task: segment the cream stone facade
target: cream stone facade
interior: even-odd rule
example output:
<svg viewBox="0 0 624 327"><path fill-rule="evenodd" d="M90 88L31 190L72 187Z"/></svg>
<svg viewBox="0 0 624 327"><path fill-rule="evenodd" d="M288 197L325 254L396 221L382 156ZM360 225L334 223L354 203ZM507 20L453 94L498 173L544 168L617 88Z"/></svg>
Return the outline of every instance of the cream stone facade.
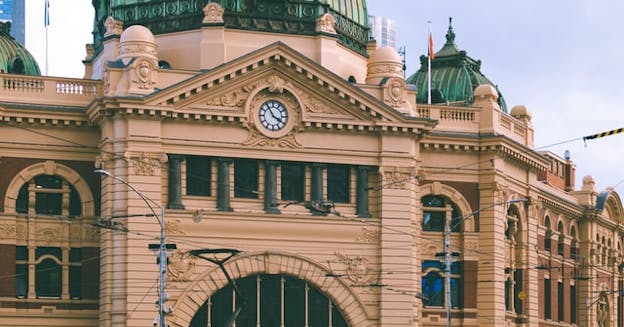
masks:
<svg viewBox="0 0 624 327"><path fill-rule="evenodd" d="M121 11L145 5L136 1L116 1L110 13L96 6L96 37L87 54L85 80L0 73L0 188L1 194L0 233L0 326L144 326L158 323L158 266L148 244L157 243L162 220L167 242L177 245L168 255L165 310L169 326L221 326L241 307L235 326L445 326L448 313L453 326L624 326L623 269L624 213L620 196L612 189L596 190L592 176L584 176L581 190L575 189L574 162L555 154L534 149L534 131L529 110L520 104L507 112L495 86L485 83L474 88L469 102L426 105L417 101L418 90L404 79L400 57L393 48L376 48L373 40L361 48L345 40L345 22L355 23L360 15L342 10L338 1L313 1L326 11L310 19L314 26L308 33L290 31L277 20L262 26L262 7L253 7L259 17L252 29L226 1L188 1L198 17L198 26L161 33L122 20ZM193 255L192 250L206 250L212 261ZM439 255L454 254L447 268ZM302 17L313 11L298 3ZM366 14L365 1L356 1ZM96 168L112 176L96 174Z"/></svg>

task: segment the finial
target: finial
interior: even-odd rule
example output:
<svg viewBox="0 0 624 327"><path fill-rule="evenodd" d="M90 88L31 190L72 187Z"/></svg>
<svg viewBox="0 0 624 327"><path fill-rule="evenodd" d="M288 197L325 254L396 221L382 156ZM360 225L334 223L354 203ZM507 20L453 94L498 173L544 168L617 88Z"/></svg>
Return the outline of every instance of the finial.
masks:
<svg viewBox="0 0 624 327"><path fill-rule="evenodd" d="M446 35L447 43L448 44L454 44L455 38L455 34L452 27L452 17L449 17L449 27Z"/></svg>

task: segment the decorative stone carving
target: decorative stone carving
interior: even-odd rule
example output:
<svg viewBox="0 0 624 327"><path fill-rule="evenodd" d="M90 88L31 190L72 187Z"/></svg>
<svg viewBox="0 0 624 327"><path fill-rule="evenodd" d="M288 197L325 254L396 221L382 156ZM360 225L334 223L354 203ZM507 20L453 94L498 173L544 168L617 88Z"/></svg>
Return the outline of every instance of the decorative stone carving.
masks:
<svg viewBox="0 0 624 327"><path fill-rule="evenodd" d="M275 139L267 137L258 131L256 130L252 130L249 137L246 141L241 144L251 146L267 146L271 147L288 148L297 149L303 147L295 138L294 134L289 134L281 138Z"/></svg>
<svg viewBox="0 0 624 327"><path fill-rule="evenodd" d="M413 113L413 109L411 105L408 100L408 92L407 85L403 79L395 77L390 77L385 83L383 91L384 91L383 98L385 103L394 108L402 112L402 113L411 115Z"/></svg>
<svg viewBox="0 0 624 327"><path fill-rule="evenodd" d="M245 85L239 89L225 94L219 95L214 98L210 99L206 101L206 105L210 106L233 107L237 107L242 108L249 96L249 94L261 84L260 82L256 82Z"/></svg>
<svg viewBox="0 0 624 327"><path fill-rule="evenodd" d="M94 226L86 225L82 227L83 236L83 240L86 241L98 241L99 239L100 233L100 229Z"/></svg>
<svg viewBox="0 0 624 327"><path fill-rule="evenodd" d="M168 159L166 154L162 153L152 153L152 154L143 152L141 153L125 152L124 157L130 166L134 168L134 173L138 175L149 176L153 176L162 168L162 164L166 163Z"/></svg>
<svg viewBox="0 0 624 327"><path fill-rule="evenodd" d="M212 2L203 7L204 16L203 23L208 24L220 24L224 23L223 16L224 10L217 2Z"/></svg>
<svg viewBox="0 0 624 327"><path fill-rule="evenodd" d="M268 76L267 83L268 83L267 90L271 93L278 93L280 94L284 92L284 87L288 85L289 86L291 86L287 82L278 76L274 74L269 77Z"/></svg>
<svg viewBox="0 0 624 327"><path fill-rule="evenodd" d="M25 223L17 223L16 226L16 231L15 235L16 239L21 240L26 240L27 238L27 224Z"/></svg>
<svg viewBox="0 0 624 327"><path fill-rule="evenodd" d="M346 275L356 286L360 286L370 284L377 278L373 271L369 268L368 264L368 260L364 257L360 256L351 257L343 254L339 252L335 252L336 258L337 256L340 262L346 265L345 271Z"/></svg>
<svg viewBox="0 0 624 327"><path fill-rule="evenodd" d="M174 282L186 282L190 281L193 274L195 270L196 264L196 258L185 251L178 250L169 255L169 264L167 265L168 273L168 280Z"/></svg>
<svg viewBox="0 0 624 327"><path fill-rule="evenodd" d="M166 235L184 235L186 234L182 229L180 226L181 219L177 219L175 220L165 220L165 231Z"/></svg>
<svg viewBox="0 0 624 327"><path fill-rule="evenodd" d="M105 20L104 25L106 29L104 36L105 37L107 37L113 35L121 35L121 34L123 30L123 22L119 20L115 20L112 16L110 16Z"/></svg>
<svg viewBox="0 0 624 327"><path fill-rule="evenodd" d="M54 228L50 227L48 228L42 228L37 231L37 238L44 243L49 243L53 241L61 238L59 234L60 234L60 229L58 228Z"/></svg>
<svg viewBox="0 0 624 327"><path fill-rule="evenodd" d="M427 242L423 242L422 246L421 247L421 252L423 256L433 257L436 253L441 252L442 252L442 244L429 241Z"/></svg>
<svg viewBox="0 0 624 327"><path fill-rule="evenodd" d="M336 20L333 15L332 16L330 13L326 13L317 18L316 23L316 31L319 32L331 34L336 34L336 29L335 31L334 25L336 24Z"/></svg>
<svg viewBox="0 0 624 327"><path fill-rule="evenodd" d="M375 244L379 243L380 239L380 234L379 236L380 231L377 229L368 229L366 227L362 228L360 233L357 237L355 241L363 243Z"/></svg>
<svg viewBox="0 0 624 327"><path fill-rule="evenodd" d="M382 174L382 187L388 189L404 189L408 188L409 182L411 182L415 177L411 168L402 168L396 167L392 168L388 167L382 167L380 170Z"/></svg>
<svg viewBox="0 0 624 327"><path fill-rule="evenodd" d="M135 73L136 79L132 79L132 83L136 85L138 89L147 90L151 90L156 83L154 76L154 68L150 62L145 60L141 60L136 64L135 69Z"/></svg>
<svg viewBox="0 0 624 327"><path fill-rule="evenodd" d="M94 163L94 167L98 169L106 169L106 162L110 161L111 160L111 156L108 154L104 153L99 156L97 156Z"/></svg>
<svg viewBox="0 0 624 327"><path fill-rule="evenodd" d="M14 224L0 224L0 239L14 238L16 236L17 232L16 225Z"/></svg>

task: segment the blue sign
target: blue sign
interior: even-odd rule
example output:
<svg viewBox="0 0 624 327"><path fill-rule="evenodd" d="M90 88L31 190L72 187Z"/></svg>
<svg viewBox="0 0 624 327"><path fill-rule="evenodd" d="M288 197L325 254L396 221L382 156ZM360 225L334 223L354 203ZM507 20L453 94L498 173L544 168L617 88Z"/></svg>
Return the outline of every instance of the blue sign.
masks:
<svg viewBox="0 0 624 327"><path fill-rule="evenodd" d="M0 0L0 20L12 20L12 8L13 10L12 0Z"/></svg>

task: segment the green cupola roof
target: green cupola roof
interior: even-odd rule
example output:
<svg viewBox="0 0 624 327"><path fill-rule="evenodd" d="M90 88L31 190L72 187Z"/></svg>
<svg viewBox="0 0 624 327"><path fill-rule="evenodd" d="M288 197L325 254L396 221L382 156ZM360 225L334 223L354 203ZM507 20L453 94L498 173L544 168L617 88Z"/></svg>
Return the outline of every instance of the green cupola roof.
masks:
<svg viewBox="0 0 624 327"><path fill-rule="evenodd" d="M203 9L206 4L212 2L218 3L224 10L223 20L226 28L257 31L303 35L316 35L320 33L316 31L316 19L326 13L331 13L336 20L335 29L342 44L362 54L366 54L366 44L368 40L368 14L365 0L205 0L111 0L103 1L93 1L95 7L94 44L98 52L105 32L104 22L110 15L124 23L124 28L133 25L142 25L150 29L154 35L197 29L201 27L204 16Z"/></svg>
<svg viewBox="0 0 624 327"><path fill-rule="evenodd" d="M469 104L473 102L473 92L480 84L489 84L496 88L499 93L499 97L498 102L502 111L507 112L505 100L495 84L490 81L480 70L482 61L473 59L467 55L466 51L460 49L455 43L455 33L452 27L452 19L449 17L449 27L446 36L446 42L442 48L436 52L434 58L431 62L431 75L432 103L448 103ZM420 69L414 74L407 79L407 83L416 85L418 90L417 99L417 103L427 103L428 89L427 73L428 67L428 58L424 55L420 57L421 65Z"/></svg>
<svg viewBox="0 0 624 327"><path fill-rule="evenodd" d="M41 75L39 67L33 56L16 40L10 35L11 22L0 22L0 72L3 73L29 75Z"/></svg>

